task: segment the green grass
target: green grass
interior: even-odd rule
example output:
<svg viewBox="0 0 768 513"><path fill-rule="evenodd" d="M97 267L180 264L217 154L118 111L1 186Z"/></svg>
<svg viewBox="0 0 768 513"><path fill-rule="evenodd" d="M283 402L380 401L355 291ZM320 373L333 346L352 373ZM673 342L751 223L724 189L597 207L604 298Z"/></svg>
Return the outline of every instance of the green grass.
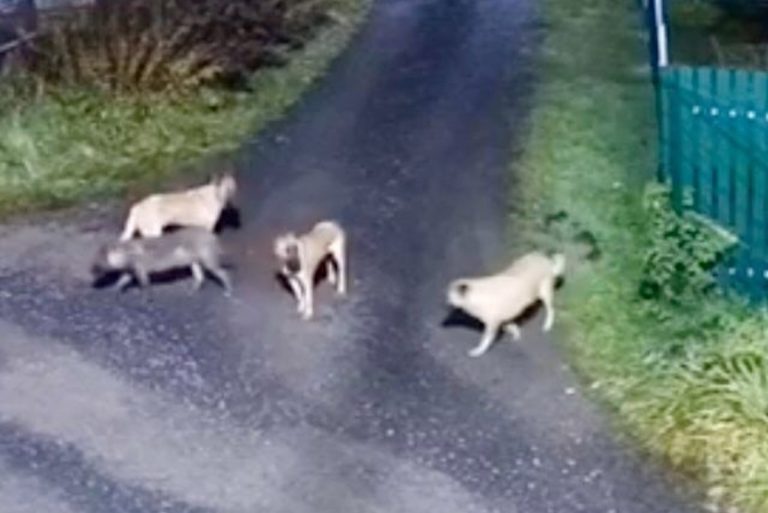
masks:
<svg viewBox="0 0 768 513"><path fill-rule="evenodd" d="M753 511L768 511L768 315L719 296L702 296L681 308L641 299L639 289L648 250L656 245L648 212L643 205L643 184L655 174L656 158L655 107L650 79L638 65L647 61L635 2L606 0L543 0L548 32L541 58L541 83L536 98L523 158L516 163L514 201L519 207L510 219L519 243L522 232L524 245L562 246L568 237L544 231L542 220L553 212L566 211L570 220L595 235L603 256L593 263L572 255L572 270L559 298L562 304L561 341L594 394L614 413L618 423L647 449L702 482L714 503L723 500Z"/></svg>
<svg viewBox="0 0 768 513"><path fill-rule="evenodd" d="M179 98L161 95L149 96L111 96L90 91L59 90L37 95L23 94L7 85L0 92L0 216L38 209L64 206L83 201L123 194L128 190L142 191L165 180L176 170L190 166L206 157L228 153L237 148L245 138L256 133L269 122L281 116L322 73L347 42L365 15L370 0L334 0L335 22L320 31L317 37L291 57L285 67L263 69L253 77L251 92L239 93L205 90Z"/></svg>

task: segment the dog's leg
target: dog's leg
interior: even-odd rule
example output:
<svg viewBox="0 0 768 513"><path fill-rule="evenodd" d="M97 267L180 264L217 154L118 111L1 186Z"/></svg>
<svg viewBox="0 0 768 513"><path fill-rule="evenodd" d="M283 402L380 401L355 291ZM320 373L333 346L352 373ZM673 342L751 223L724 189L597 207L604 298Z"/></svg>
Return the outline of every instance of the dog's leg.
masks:
<svg viewBox="0 0 768 513"><path fill-rule="evenodd" d="M217 209L215 215L211 215L207 219L203 221L202 226L209 231L213 233L222 213L224 205L220 205Z"/></svg>
<svg viewBox="0 0 768 513"><path fill-rule="evenodd" d="M231 296L233 288L231 279L229 275L226 270L219 266L210 266L206 269L220 282L224 289L226 296Z"/></svg>
<svg viewBox="0 0 768 513"><path fill-rule="evenodd" d="M477 346L468 352L469 356L474 357L478 357L484 354L490 347L498 335L499 325L501 323L495 322L490 322L485 325L484 332L480 342Z"/></svg>
<svg viewBox="0 0 768 513"><path fill-rule="evenodd" d="M332 285L337 286L338 284L338 275L335 262L333 258L327 258L325 262L326 269L326 273L328 280Z"/></svg>
<svg viewBox="0 0 768 513"><path fill-rule="evenodd" d="M123 241L129 240L134 234L136 230L135 223L135 217L132 210L131 211L126 222L124 230L120 237L120 240Z"/></svg>
<svg viewBox="0 0 768 513"><path fill-rule="evenodd" d="M510 322L504 325L504 331L512 336L514 340L519 340L521 337L521 333L518 325L514 322Z"/></svg>
<svg viewBox="0 0 768 513"><path fill-rule="evenodd" d="M313 303L313 288L312 283L308 276L302 276L302 285L304 289L304 304L303 319L308 320L312 318L314 312Z"/></svg>
<svg viewBox="0 0 768 513"><path fill-rule="evenodd" d="M136 266L134 269L134 273L138 283L141 288L147 287L150 283L149 276L147 272L141 266Z"/></svg>
<svg viewBox="0 0 768 513"><path fill-rule="evenodd" d="M540 284L539 296L544 306L546 314L543 326L543 331L546 332L551 329L554 321L554 309L553 305L554 285L554 280L549 279Z"/></svg>
<svg viewBox="0 0 768 513"><path fill-rule="evenodd" d="M194 263L191 265L191 269L195 284L194 286L194 290L199 290L202 286L205 278L203 269L199 263Z"/></svg>
<svg viewBox="0 0 768 513"><path fill-rule="evenodd" d="M297 277L293 275L289 275L287 279L289 285L296 300L297 304L297 312L301 314L304 309L304 297L301 283Z"/></svg>
<svg viewBox="0 0 768 513"><path fill-rule="evenodd" d="M347 290L346 247L346 241L345 237L340 237L332 244L330 249L333 258L337 266L338 279L336 284L338 294L345 295Z"/></svg>
<svg viewBox="0 0 768 513"><path fill-rule="evenodd" d="M120 291L124 291L127 287L133 280L132 274L128 273L123 273L115 284L114 287Z"/></svg>
<svg viewBox="0 0 768 513"><path fill-rule="evenodd" d="M304 305L303 318L307 320L311 319L313 315L313 285L312 280L308 274L302 272L301 279L301 284L304 289Z"/></svg>
<svg viewBox="0 0 768 513"><path fill-rule="evenodd" d="M227 296L231 295L232 291L232 283L228 273L226 271L222 265L219 256L215 255L206 255L199 264L202 270L207 271L222 285ZM204 279L204 275L202 272L201 274Z"/></svg>

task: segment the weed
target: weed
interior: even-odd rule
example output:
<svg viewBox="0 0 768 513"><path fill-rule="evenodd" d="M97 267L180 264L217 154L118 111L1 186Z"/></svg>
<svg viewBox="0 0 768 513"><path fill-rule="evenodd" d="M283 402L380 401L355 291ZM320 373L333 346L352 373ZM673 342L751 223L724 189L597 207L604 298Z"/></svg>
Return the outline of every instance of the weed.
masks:
<svg viewBox="0 0 768 513"><path fill-rule="evenodd" d="M241 83L251 72L265 65L282 62L288 49L301 47L328 18L331 2L326 0L135 0L96 0L92 7L74 10L71 15L45 25L40 36L33 41L31 58L27 59L28 71L47 82L121 92L131 91L186 90L215 82Z"/></svg>
<svg viewBox="0 0 768 513"><path fill-rule="evenodd" d="M735 239L726 237L703 220L684 209L680 214L672 209L669 190L664 186L653 185L648 187L644 200L645 214L648 220L649 246L645 252L639 288L641 297L658 305L660 310L678 309L692 303L708 299L718 289L715 275L716 267L723 262L726 252L736 243Z"/></svg>

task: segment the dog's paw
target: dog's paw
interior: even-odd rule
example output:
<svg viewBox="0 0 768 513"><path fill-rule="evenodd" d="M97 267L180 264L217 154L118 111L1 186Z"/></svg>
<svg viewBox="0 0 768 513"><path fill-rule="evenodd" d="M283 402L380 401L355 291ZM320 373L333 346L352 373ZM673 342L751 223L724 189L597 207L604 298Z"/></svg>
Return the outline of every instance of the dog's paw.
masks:
<svg viewBox="0 0 768 513"><path fill-rule="evenodd" d="M512 340L518 340L522 337L521 332L519 328L516 324L509 324L504 327L504 331L508 334L514 339Z"/></svg>
<svg viewBox="0 0 768 513"><path fill-rule="evenodd" d="M478 357L482 356L486 351L485 349L480 347L477 347L467 352L468 356L475 358Z"/></svg>

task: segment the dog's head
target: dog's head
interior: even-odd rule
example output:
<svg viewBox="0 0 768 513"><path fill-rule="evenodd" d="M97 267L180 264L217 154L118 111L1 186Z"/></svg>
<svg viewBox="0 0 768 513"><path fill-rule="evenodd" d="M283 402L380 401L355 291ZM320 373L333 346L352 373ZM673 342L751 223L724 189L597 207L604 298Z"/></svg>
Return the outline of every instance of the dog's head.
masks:
<svg viewBox="0 0 768 513"><path fill-rule="evenodd" d="M91 265L91 273L94 277L98 278L106 274L123 269L127 267L129 258L128 253L123 243L117 242L113 242L102 245L98 250Z"/></svg>
<svg viewBox="0 0 768 513"><path fill-rule="evenodd" d="M292 274L298 273L301 268L301 264L299 248L300 243L297 237L292 233L287 233L276 238L274 245L274 253L284 266L287 271Z"/></svg>
<svg viewBox="0 0 768 513"><path fill-rule="evenodd" d="M223 203L231 202L233 199L237 191L237 184L234 177L230 172L219 176L214 177L212 181L216 188L218 198Z"/></svg>
<svg viewBox="0 0 768 513"><path fill-rule="evenodd" d="M449 285L447 295L447 303L454 308L460 308L466 303L466 298L470 291L470 285L467 279L460 279L454 281Z"/></svg>

